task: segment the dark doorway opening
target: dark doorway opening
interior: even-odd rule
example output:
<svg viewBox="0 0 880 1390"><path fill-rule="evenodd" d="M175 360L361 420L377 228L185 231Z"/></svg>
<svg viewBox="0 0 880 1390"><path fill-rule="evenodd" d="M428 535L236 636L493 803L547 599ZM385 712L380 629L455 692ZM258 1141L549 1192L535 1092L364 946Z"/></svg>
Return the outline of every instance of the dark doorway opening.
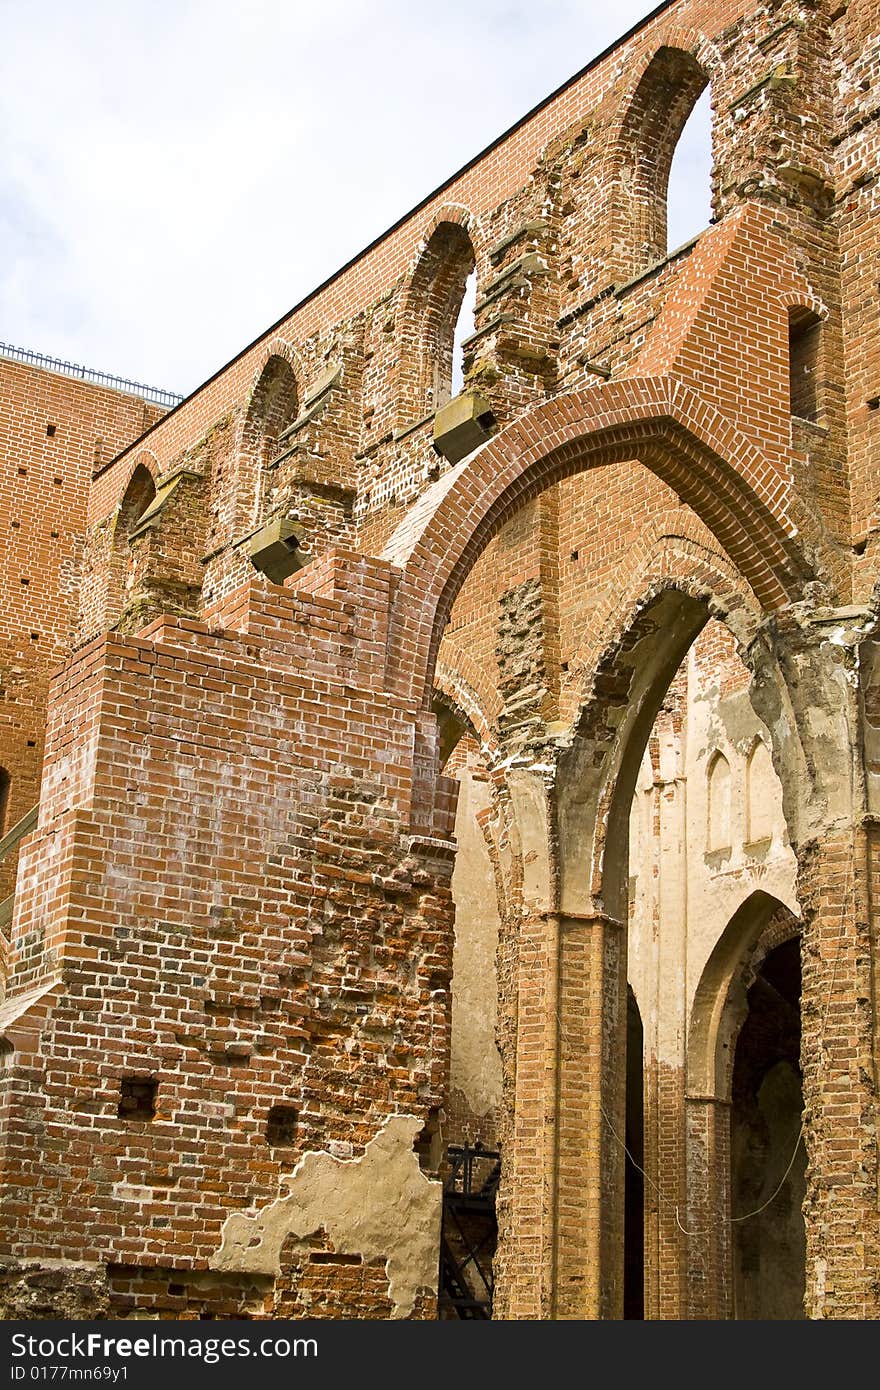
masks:
<svg viewBox="0 0 880 1390"><path fill-rule="evenodd" d="M801 1018L800 1006L801 984L800 940L795 937L769 952L748 991L748 1013L737 1042L733 1072L731 1152L735 1315L738 1319L787 1320L804 1318L805 1262L805 1233L802 1208L805 1192L806 1155L800 1132L804 1105L800 1064Z"/></svg>

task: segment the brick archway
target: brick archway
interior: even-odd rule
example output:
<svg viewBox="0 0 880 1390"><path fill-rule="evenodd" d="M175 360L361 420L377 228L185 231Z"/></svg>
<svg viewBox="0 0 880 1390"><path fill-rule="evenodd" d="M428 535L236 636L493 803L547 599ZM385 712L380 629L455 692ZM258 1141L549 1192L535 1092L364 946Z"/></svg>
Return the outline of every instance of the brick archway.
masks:
<svg viewBox="0 0 880 1390"><path fill-rule="evenodd" d="M475 266L477 255L471 229L472 219L466 208L455 206L440 209L431 220L419 245L418 254L408 278L398 317L397 413L400 428L419 421L442 405L448 397L453 370L453 343L455 326L468 278Z"/></svg>
<svg viewBox="0 0 880 1390"><path fill-rule="evenodd" d="M659 536L644 548L640 569L622 589L620 608L597 623L592 641L581 649L590 667L578 718L559 753L553 783L547 789L553 860L553 897L530 917L529 928L543 947L543 972L523 968L519 997L527 1011L546 999L546 1049L552 1060L552 1102L532 1070L528 1046L522 1046L517 1064L517 1107L514 1143L518 1185L510 1234L513 1243L525 1237L530 1200L533 1210L549 1185L547 1306L555 1317L620 1317L623 1283L623 1066L626 1011L628 820L636 774L656 713L680 662L710 616L726 621L743 647L755 637L761 617L760 605L727 559L680 537ZM532 1128L544 1132L544 1148L537 1159L530 1151ZM762 662L762 674L783 692L781 675Z"/></svg>
<svg viewBox="0 0 880 1390"><path fill-rule="evenodd" d="M382 557L405 570L397 595L395 644L390 667L397 690L424 705L430 687L438 648L452 604L477 558L511 512L561 479L606 464L635 458L666 482L702 520L752 588L762 608L774 611L798 597L810 572L795 539L797 532L788 515L789 486L763 456L713 406L673 377L629 379L556 398L529 411L476 453L448 472L416 502L386 545Z"/></svg>
<svg viewBox="0 0 880 1390"><path fill-rule="evenodd" d="M739 905L712 950L695 991L688 1028L686 1091L686 1159L688 1202L688 1276L692 1317L717 1319L734 1317L733 1271L734 1247L731 1222L732 1182L731 1124L731 1092L737 1040L748 1013L747 993L765 957L776 947L801 935L802 925L793 905L758 889Z"/></svg>
<svg viewBox="0 0 880 1390"><path fill-rule="evenodd" d="M730 1100L734 1044L745 1015L743 1001L731 997L738 977L741 994L744 998L746 985L755 975L764 956L774 947L800 934L802 928L793 903L786 904L774 896L757 889L736 910L715 945L702 971L691 1009L687 1048L687 1086L693 1096L725 1102Z"/></svg>
<svg viewBox="0 0 880 1390"><path fill-rule="evenodd" d="M569 662L569 677L563 697L561 715L573 723L588 701L596 671L637 612L652 597L671 586L705 601L711 616L720 616L734 630L739 646L748 645L760 620L760 607L753 591L724 554L707 546L704 527L682 508L658 518L656 524L643 533L632 550L628 569L608 593L603 604L582 633L575 653Z"/></svg>
<svg viewBox="0 0 880 1390"><path fill-rule="evenodd" d="M594 628L585 634L573 664L576 684L568 707L573 714L571 743L560 759L558 784L560 837L563 850L568 839L577 839L583 852L577 857L579 883L573 882L571 861L563 854L560 870L560 897L563 908L598 903L615 918L621 917L628 856L621 852L634 780L643 750L638 740L649 731L654 712L689 647L707 621L716 616L729 627L743 656L757 631L761 615L755 596L726 558L680 536L661 535L634 556L633 572L610 597ZM778 672L765 672L781 688ZM621 718L621 702L628 705L628 715ZM653 637L659 619L660 644ZM578 790L571 796L566 795L575 782Z"/></svg>
<svg viewBox="0 0 880 1390"><path fill-rule="evenodd" d="M621 258L620 273L624 276L637 274L667 255L667 192L673 156L686 124L700 95L722 66L716 47L695 31L672 28L658 36L660 42L646 55L631 78L625 98L612 121L606 166L607 176L617 184L613 216L614 243Z"/></svg>
<svg viewBox="0 0 880 1390"><path fill-rule="evenodd" d="M154 455L145 449L137 455L128 474L126 485L119 498L108 529L109 545L106 569L104 607L105 621L118 622L125 604L126 575L131 576L130 535L140 517L156 497L158 482L158 468Z"/></svg>
<svg viewBox="0 0 880 1390"><path fill-rule="evenodd" d="M498 692L494 689L477 663L458 643L446 638L434 672L434 687L446 697L453 706L459 709L478 737L491 758L498 757L497 724L502 705Z"/></svg>
<svg viewBox="0 0 880 1390"><path fill-rule="evenodd" d="M630 115L631 106L647 74L661 51L669 50L687 55L700 65L710 82L726 75L726 65L717 44L710 39L706 33L696 27L678 23L670 23L656 30L651 46L644 51L626 76L625 93L618 106L616 116L611 125L611 140L617 140Z"/></svg>
<svg viewBox="0 0 880 1390"><path fill-rule="evenodd" d="M262 508L265 471L273 452L277 452L280 432L293 422L297 412L301 389L302 373L292 349L279 341L272 344L256 377L241 423L237 451L236 489L237 493L236 527L257 524Z"/></svg>

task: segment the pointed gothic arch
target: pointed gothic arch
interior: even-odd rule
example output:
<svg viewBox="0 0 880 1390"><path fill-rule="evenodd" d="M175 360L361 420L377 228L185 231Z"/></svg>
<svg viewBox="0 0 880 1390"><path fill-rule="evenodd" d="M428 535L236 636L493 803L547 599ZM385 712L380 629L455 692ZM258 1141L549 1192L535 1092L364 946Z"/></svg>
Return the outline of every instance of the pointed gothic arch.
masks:
<svg viewBox="0 0 880 1390"><path fill-rule="evenodd" d="M400 357L398 376L398 420L401 427L417 422L434 413L452 397L456 334L467 289L476 265L475 249L468 230L466 213L457 219L448 214L432 228L421 251L404 296L398 324L398 346Z"/></svg>
<svg viewBox="0 0 880 1390"><path fill-rule="evenodd" d="M708 44L697 36L671 34L646 60L621 111L611 155L618 171L619 205L615 219L618 245L624 260L621 271L635 276L666 256L671 249L668 236L668 192L673 161L687 125L701 96L710 85L714 54Z"/></svg>

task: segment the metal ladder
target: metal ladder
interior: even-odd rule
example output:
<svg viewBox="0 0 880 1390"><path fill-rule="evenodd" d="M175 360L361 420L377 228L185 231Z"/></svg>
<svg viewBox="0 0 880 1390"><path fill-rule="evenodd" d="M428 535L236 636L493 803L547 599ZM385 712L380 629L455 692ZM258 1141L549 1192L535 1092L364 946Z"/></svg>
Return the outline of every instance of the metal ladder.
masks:
<svg viewBox="0 0 880 1390"><path fill-rule="evenodd" d="M439 1311L441 1318L491 1319L494 1285L491 1262L497 1234L495 1199L501 1172L500 1152L485 1149L479 1142L473 1145L450 1146L446 1153L450 1171L444 1184L439 1281Z"/></svg>

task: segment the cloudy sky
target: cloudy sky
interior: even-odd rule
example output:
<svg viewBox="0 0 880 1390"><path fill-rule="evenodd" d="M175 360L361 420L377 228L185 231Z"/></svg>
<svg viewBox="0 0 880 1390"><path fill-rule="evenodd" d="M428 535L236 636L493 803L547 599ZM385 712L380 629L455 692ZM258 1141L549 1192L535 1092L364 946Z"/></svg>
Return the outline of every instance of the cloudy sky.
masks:
<svg viewBox="0 0 880 1390"><path fill-rule="evenodd" d="M508 0L84 0L0 1L0 340L183 393L188 392L530 108L653 8L648 0L546 0L539 5ZM697 116L679 147L675 175L685 190L683 215L670 229L670 245L677 245L707 221Z"/></svg>

